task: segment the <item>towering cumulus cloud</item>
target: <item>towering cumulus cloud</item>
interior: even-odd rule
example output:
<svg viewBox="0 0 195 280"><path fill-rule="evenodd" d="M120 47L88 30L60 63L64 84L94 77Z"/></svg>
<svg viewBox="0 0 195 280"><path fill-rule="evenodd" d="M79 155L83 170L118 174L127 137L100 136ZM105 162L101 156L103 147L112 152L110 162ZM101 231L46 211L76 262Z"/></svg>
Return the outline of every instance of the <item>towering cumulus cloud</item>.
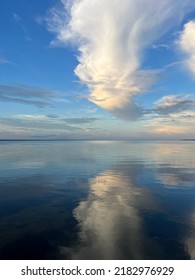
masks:
<svg viewBox="0 0 195 280"><path fill-rule="evenodd" d="M174 31L185 16L194 5L194 0L132 0L61 0L62 4L61 9L51 9L52 15L48 21L49 30L56 33L58 42L63 43L69 41L76 45L79 52L78 59L79 63L75 70L75 72L83 84L87 85L90 93L88 99L103 108L109 111L114 115L123 119L138 119L141 115L141 110L135 101L135 97L148 89L155 80L156 72L142 69L142 65L144 52L156 42L170 31Z"/></svg>
<svg viewBox="0 0 195 280"><path fill-rule="evenodd" d="M185 25L180 37L179 44L180 47L182 51L186 54L187 58L185 62L185 64L187 67L192 73L195 77L195 21L191 21L186 24Z"/></svg>

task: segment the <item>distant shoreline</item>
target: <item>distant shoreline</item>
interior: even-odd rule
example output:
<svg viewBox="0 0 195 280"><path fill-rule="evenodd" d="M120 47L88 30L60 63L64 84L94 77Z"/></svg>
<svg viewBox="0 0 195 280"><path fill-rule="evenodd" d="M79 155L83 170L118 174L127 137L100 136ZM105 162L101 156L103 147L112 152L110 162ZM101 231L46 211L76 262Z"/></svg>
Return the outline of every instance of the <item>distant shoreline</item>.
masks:
<svg viewBox="0 0 195 280"><path fill-rule="evenodd" d="M195 139L180 139L180 141L195 141Z"/></svg>

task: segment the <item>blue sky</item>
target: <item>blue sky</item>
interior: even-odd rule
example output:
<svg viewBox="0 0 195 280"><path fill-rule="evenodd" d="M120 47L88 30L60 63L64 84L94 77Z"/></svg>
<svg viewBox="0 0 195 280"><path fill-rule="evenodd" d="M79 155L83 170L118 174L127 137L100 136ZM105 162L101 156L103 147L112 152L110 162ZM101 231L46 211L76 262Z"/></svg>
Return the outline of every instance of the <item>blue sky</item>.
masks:
<svg viewBox="0 0 195 280"><path fill-rule="evenodd" d="M162 1L148 0L124 0L121 5L121 0L81 0L77 1L63 0L29 0L9 1L9 5L3 0L0 4L0 22L0 139L8 139L147 139L164 139L195 138L195 3L191 0L182 1L166 0Z"/></svg>

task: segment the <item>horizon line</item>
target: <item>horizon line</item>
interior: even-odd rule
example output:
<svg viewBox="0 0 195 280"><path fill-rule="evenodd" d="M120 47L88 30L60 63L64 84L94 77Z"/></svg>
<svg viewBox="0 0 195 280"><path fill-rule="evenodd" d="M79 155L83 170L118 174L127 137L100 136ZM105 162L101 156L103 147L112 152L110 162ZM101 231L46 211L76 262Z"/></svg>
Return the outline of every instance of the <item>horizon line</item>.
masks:
<svg viewBox="0 0 195 280"><path fill-rule="evenodd" d="M187 138L179 139L181 138L175 139L153 139L155 138L147 139L149 138L143 139L138 138L124 139L104 139L100 138L94 139L75 139L63 139L65 138L59 139L49 139L40 138L42 139L25 138L21 139L9 138L2 139L4 138L0 139L1 143L3 141L36 141L34 142L43 141L195 141L195 139L191 138Z"/></svg>

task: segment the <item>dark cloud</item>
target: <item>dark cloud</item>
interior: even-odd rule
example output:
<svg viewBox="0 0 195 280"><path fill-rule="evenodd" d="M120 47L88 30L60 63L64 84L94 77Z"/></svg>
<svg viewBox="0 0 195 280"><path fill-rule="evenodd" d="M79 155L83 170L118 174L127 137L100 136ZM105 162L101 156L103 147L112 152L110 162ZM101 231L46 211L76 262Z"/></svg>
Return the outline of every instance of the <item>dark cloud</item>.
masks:
<svg viewBox="0 0 195 280"><path fill-rule="evenodd" d="M40 108L49 107L53 107L52 105L47 102L40 101L34 100L28 100L20 98L9 97L3 96L0 95L0 102L7 102L16 103L30 105Z"/></svg>
<svg viewBox="0 0 195 280"><path fill-rule="evenodd" d="M58 115L54 114L49 114L45 116L52 119L58 119L60 117Z"/></svg>
<svg viewBox="0 0 195 280"><path fill-rule="evenodd" d="M138 105L133 101L129 102L126 102L128 103L121 108L120 107L116 109L112 110L110 110L115 117L126 121L134 121L138 120L142 118L144 114L144 109L140 106Z"/></svg>
<svg viewBox="0 0 195 280"><path fill-rule="evenodd" d="M99 120L98 118L65 118L62 120L69 124L86 124Z"/></svg>
<svg viewBox="0 0 195 280"><path fill-rule="evenodd" d="M155 105L155 107L154 112L159 114L160 115L168 115L172 113L179 113L187 110L191 110L195 108L195 97L194 97L190 95L182 95L178 96L174 95L169 95L171 96L165 96L158 101Z"/></svg>
<svg viewBox="0 0 195 280"><path fill-rule="evenodd" d="M9 96L17 97L34 98L42 98L47 99L54 98L56 95L56 93L47 89L36 87L31 86L27 85L18 84L14 84L2 85L1 83L0 88L0 95L5 94Z"/></svg>

